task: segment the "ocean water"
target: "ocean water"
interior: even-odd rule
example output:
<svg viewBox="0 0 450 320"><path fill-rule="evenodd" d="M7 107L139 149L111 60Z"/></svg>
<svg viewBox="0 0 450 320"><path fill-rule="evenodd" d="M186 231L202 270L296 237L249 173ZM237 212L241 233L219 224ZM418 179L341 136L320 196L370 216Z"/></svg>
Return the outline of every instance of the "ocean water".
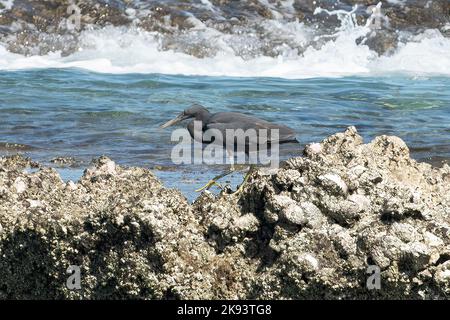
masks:
<svg viewBox="0 0 450 320"><path fill-rule="evenodd" d="M397 135L406 141L415 159L439 165L450 158L450 77L409 77L405 76L321 78L301 79L212 77L151 74L102 74L76 69L39 69L35 70L0 72L0 141L27 145L21 152L47 165L53 165L49 160L62 156L75 158L80 165L63 171L63 176L74 180L95 156L106 155L123 165L156 168L156 172L168 186L183 188L192 199L194 190L224 168L220 166L175 166L170 159L171 151L176 142L171 142L171 129L162 130L159 126L193 103L200 103L212 111L235 111L256 115L267 120L285 124L295 129L301 145L287 145L281 147L281 157L301 155L301 147L307 143L318 142L330 134L342 131L348 126L354 125L367 142L379 134ZM0 154L14 153L18 150L2 146ZM233 181L237 183L239 174Z"/></svg>
<svg viewBox="0 0 450 320"><path fill-rule="evenodd" d="M81 32L78 51L67 56L57 51L42 55L23 55L12 53L0 43L0 155L22 153L44 164L59 167L50 160L59 157L74 157L75 165L58 169L65 180L77 180L93 158L105 155L122 165L151 167L167 186L181 189L191 201L196 197L195 189L223 170L225 166L189 165L173 165L170 155L175 142L171 141L171 129L161 130L159 126L195 102L201 104L212 112L227 111L243 112L295 128L300 145L286 145L281 148L281 159L300 155L305 144L321 140L353 124L367 142L381 134L400 136L408 144L413 158L439 166L450 160L450 39L443 36L439 30L426 30L399 44L395 52L380 56L358 40L372 31L365 26L357 25L350 12L336 13L343 26L327 37L318 40L315 29L297 21L263 20L258 24L279 54L270 56L253 52L266 38L253 41L251 29L247 34L225 35L192 17L195 28L189 33L180 35L176 40L177 49L193 43L214 48L214 54L201 58L176 49L163 49L157 34L130 27L108 27L101 29L88 29ZM235 186L243 177L239 172L224 180ZM301 53L296 46L304 48Z"/></svg>

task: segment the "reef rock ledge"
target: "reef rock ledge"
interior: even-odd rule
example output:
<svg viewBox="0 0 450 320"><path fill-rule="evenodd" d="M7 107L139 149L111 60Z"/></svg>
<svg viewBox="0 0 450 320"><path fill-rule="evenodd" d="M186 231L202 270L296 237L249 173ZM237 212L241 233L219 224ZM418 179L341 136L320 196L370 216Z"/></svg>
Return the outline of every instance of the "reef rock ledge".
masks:
<svg viewBox="0 0 450 320"><path fill-rule="evenodd" d="M106 157L95 160L78 183L64 183L54 169L42 167L21 156L0 157L0 299L53 299L221 299L230 298L283 299L321 298L332 299L445 299L450 297L450 167L435 168L428 164L411 160L407 146L400 138L382 135L366 145L353 126L342 133L337 133L320 143L308 145L304 151L304 157L290 159L276 172L256 171L240 196L204 193L191 206L179 191L165 188L149 169L137 168L122 168ZM80 285L78 289L67 285L74 267L80 270ZM24 170L31 165L40 170Z"/></svg>

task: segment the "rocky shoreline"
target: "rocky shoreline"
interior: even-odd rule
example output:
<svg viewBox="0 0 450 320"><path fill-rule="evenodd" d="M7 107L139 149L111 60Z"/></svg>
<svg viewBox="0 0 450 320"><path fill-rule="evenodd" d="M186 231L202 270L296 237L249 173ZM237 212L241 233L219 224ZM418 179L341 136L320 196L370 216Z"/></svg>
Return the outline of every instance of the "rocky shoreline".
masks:
<svg viewBox="0 0 450 320"><path fill-rule="evenodd" d="M307 145L303 157L290 159L278 170L269 174L260 170L253 174L250 182L238 197L223 192L216 196L204 192L191 206L179 191L165 188L150 170L141 168L124 168L105 157L99 158L87 169L78 183L64 183L55 169L43 167L19 155L0 158L0 299L53 299L174 299L223 299L227 298L286 299L321 298L336 299L447 299L450 294L450 166L436 167L410 159L407 145L397 137L381 136L366 144L353 126L345 131L329 137L320 143ZM70 290L66 285L68 267L76 265L81 268L81 290ZM381 288L369 290L367 286L368 269L371 265L380 269ZM38 171L24 171L29 166L40 167Z"/></svg>
<svg viewBox="0 0 450 320"><path fill-rule="evenodd" d="M328 39L342 25L336 15L329 15L324 11L317 13L315 9L351 11L353 6L357 4L359 9L354 13L358 23L363 26L371 15L371 9L378 4L380 0L319 0L293 1L287 4L280 1L262 1L252 0L246 1L214 0L208 1L209 5L194 0L174 1L154 0L150 1L116 0L59 0L47 1L25 0L14 0L10 8L0 6L0 42L4 43L9 51L25 55L44 55L50 52L61 51L63 55L69 55L83 47L79 40L80 31L103 28L108 26L127 27L157 33L161 44L161 50L172 50L199 57L214 56L217 50L214 46L213 39L196 38L199 23L209 28L222 37L244 34L248 34L248 48L233 48L236 54L245 58L261 55L272 56L279 56L280 36L284 43L301 53L310 45L321 47L321 43L299 43L282 34L274 36L273 30L264 28L264 20L302 23L306 26L322 31L314 36L318 38L326 34ZM359 39L379 54L389 54L408 39L429 29L439 30L444 36L450 36L450 2L446 0L406 0L404 1L383 1L383 13L389 22L380 30L375 30L365 39ZM76 2L81 17L77 20L80 27L75 30L67 27L68 21L73 24L73 11L68 8Z"/></svg>

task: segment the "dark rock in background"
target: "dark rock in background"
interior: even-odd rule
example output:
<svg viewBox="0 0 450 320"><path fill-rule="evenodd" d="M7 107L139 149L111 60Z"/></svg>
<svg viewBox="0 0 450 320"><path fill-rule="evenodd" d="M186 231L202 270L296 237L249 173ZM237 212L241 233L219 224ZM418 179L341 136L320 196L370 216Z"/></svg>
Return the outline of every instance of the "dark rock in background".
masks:
<svg viewBox="0 0 450 320"><path fill-rule="evenodd" d="M338 2L329 0L305 1L295 1L291 7L280 1L269 0L267 5L255 0L242 1L212 0L213 7L209 7L197 1L135 1L81 0L76 3L81 11L80 26L81 30L71 30L67 28L67 21L73 13L66 11L72 2L67 0L38 1L30 0L16 0L11 10L4 10L0 15L0 41L7 44L9 51L29 55L41 55L60 50L63 55L69 55L79 48L79 31L83 30L108 26L131 26L158 33L162 42L161 49L166 50L172 49L200 57L215 55L217 50L211 40L194 40L196 33L196 23L199 22L223 35L247 35L248 39L242 38L248 45L255 47L244 51L233 47L237 54L247 58L259 55L277 56L279 52L277 48L284 43L302 53L307 45L318 45L313 42L300 44L272 33L264 28L264 23L270 20L288 22L297 21L316 29L317 35L331 34L341 23L336 16L324 13L314 14L317 7L330 10L340 9L350 11L355 4L360 5L355 13L358 24L363 25L371 14L369 9L380 1L363 1L347 0ZM384 26L382 31L368 37L365 43L379 54L389 54L396 47L398 39L396 33L403 31L414 34L430 28L440 29L448 36L446 24L450 22L450 5L448 0L417 1L408 0L399 4L383 2L382 12L389 20L389 26Z"/></svg>

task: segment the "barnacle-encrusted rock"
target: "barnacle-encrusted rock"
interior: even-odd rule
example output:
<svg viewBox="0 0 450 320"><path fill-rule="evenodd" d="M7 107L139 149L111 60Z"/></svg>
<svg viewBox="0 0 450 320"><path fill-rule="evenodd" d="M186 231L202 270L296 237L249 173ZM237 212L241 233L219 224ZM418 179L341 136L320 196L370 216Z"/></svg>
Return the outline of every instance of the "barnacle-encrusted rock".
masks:
<svg viewBox="0 0 450 320"><path fill-rule="evenodd" d="M231 195L226 190L217 195L205 192L190 206L179 191L166 189L149 170L141 168L124 168L105 157L95 160L78 183L62 181L55 169L24 170L29 166L40 167L27 159L17 156L0 157L0 298L159 298L332 298L418 298L449 298L450 291L450 166L438 168L411 160L407 145L397 137L381 136L366 144L353 126L328 138L321 143L306 146L303 157L290 159L280 168L271 172L256 170L240 195ZM81 290L71 290L65 285L68 278L67 267L75 265L81 267ZM368 271L374 268L380 270L381 288L371 290L367 287Z"/></svg>
<svg viewBox="0 0 450 320"><path fill-rule="evenodd" d="M446 165L440 169L411 160L407 146L400 138L382 135L366 145L353 126L342 132L325 139L322 143L306 146L304 158L291 159L273 176L261 176L256 173L238 202L255 208L259 199L264 199L255 213L261 220L261 226L271 227L274 231L268 246L277 253L258 278L260 287L277 289L260 291L261 297L276 298L444 298L449 296L448 285L443 285L447 268L443 266L450 257L447 253L450 239L450 168ZM366 289L367 267L374 264L381 269L381 289L372 291ZM287 172L297 178L288 185L280 182ZM302 207L305 203L314 208L307 218ZM311 224L306 221L314 221L314 215L317 223ZM286 220L297 225L295 229Z"/></svg>
<svg viewBox="0 0 450 320"><path fill-rule="evenodd" d="M239 267L235 259L225 254L217 257L213 248L206 243L194 212L180 192L164 188L149 170L138 168L123 169L106 157L98 159L92 167L88 168L79 183L64 183L54 169L45 169L32 173L27 173L16 168L25 161L17 156L14 162L12 158L2 158L0 173L0 293L3 298L211 298L235 298L240 290L241 282L235 281L243 273L234 271ZM82 277L81 290L70 291L66 286L67 268L72 265L80 266Z"/></svg>

